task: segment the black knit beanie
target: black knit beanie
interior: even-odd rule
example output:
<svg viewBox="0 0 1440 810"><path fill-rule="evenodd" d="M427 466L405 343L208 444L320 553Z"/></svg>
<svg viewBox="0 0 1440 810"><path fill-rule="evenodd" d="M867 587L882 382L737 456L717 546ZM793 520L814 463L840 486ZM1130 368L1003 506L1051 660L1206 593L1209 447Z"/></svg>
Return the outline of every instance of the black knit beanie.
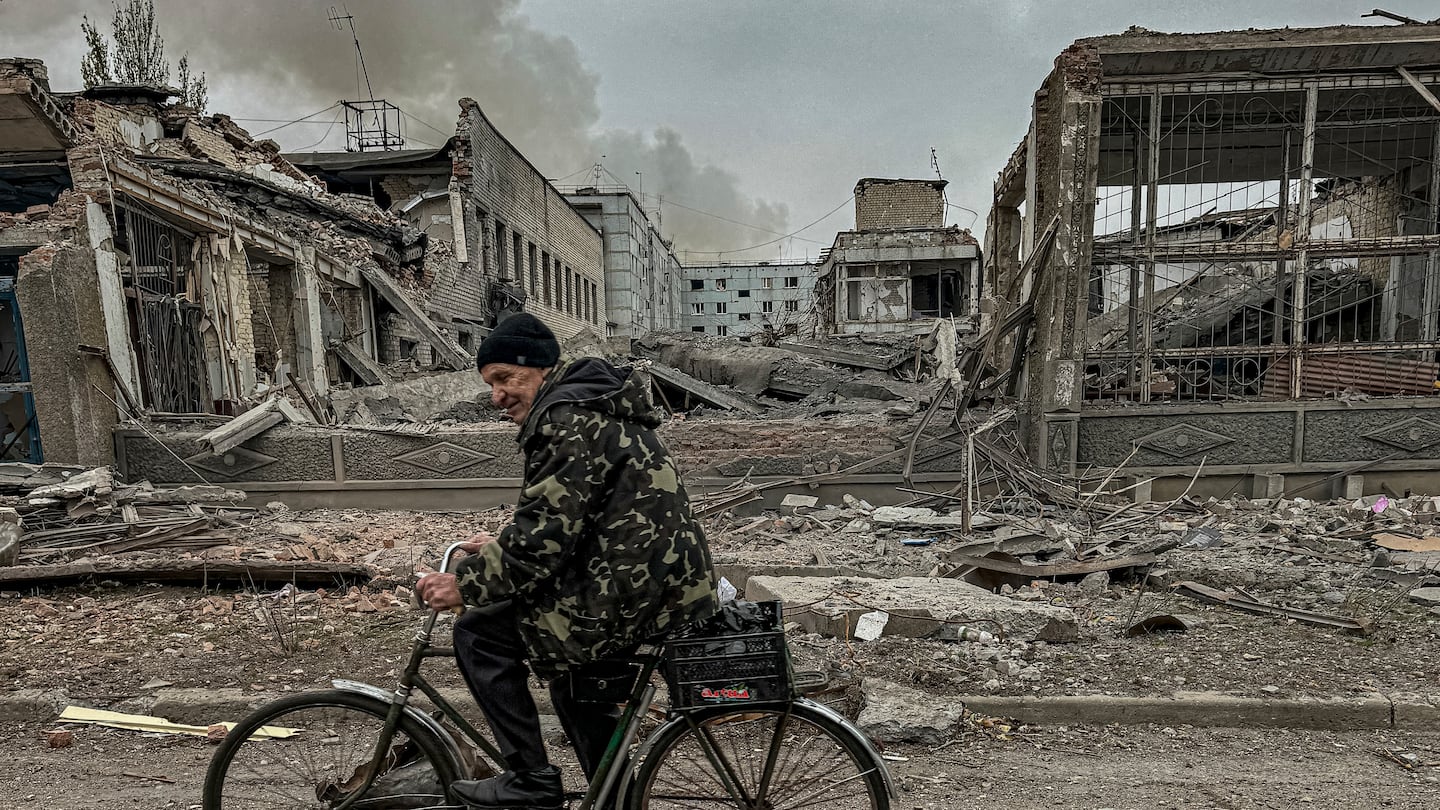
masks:
<svg viewBox="0 0 1440 810"><path fill-rule="evenodd" d="M483 339L477 352L477 370L493 363L501 363L541 368L548 368L556 365L559 359L560 350L558 342L553 333L546 325L532 314L522 312L514 314L503 320Z"/></svg>

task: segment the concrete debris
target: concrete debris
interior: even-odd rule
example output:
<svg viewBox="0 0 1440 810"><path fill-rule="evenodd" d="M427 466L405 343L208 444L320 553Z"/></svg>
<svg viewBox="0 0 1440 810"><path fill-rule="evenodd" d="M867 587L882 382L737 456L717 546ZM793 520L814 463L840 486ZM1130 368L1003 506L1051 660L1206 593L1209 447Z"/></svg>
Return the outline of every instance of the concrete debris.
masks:
<svg viewBox="0 0 1440 810"><path fill-rule="evenodd" d="M1078 637L1077 619L1071 609L1044 604L1024 603L957 580L904 577L882 580L835 577L778 577L752 576L746 584L746 598L757 601L780 599L788 606L786 616L810 632L843 638L851 636L862 615L878 610L889 614L883 635L922 638L933 636L943 624L957 622L968 625L995 626L1010 640L1070 641Z"/></svg>
<svg viewBox="0 0 1440 810"><path fill-rule="evenodd" d="M905 507L884 506L874 509L868 517L873 523L895 528L901 527L920 528L958 528L964 525L964 517L958 513L948 514L939 514L933 509L922 507ZM999 525L999 521L987 515L972 515L969 526L973 529L981 529Z"/></svg>
<svg viewBox="0 0 1440 810"><path fill-rule="evenodd" d="M385 424L397 422L419 423L454 418L458 421L496 421L502 416L488 402L490 389L477 372L471 369L412 378L383 385L366 386L331 392L330 400L337 422L343 424ZM461 410L461 406L469 406L468 410Z"/></svg>
<svg viewBox="0 0 1440 810"><path fill-rule="evenodd" d="M237 447L244 442L285 421L285 417L279 410L274 399L270 399L265 402L202 436L200 441L209 448L212 454L220 456Z"/></svg>
<svg viewBox="0 0 1440 810"><path fill-rule="evenodd" d="M1426 606L1440 606L1440 587L1426 587L1416 589L1409 592L1409 598L1413 601Z"/></svg>
<svg viewBox="0 0 1440 810"><path fill-rule="evenodd" d="M909 743L924 745L939 745L951 738L965 711L963 703L876 678L865 678L861 686L864 702L857 723L859 729L872 739L882 744Z"/></svg>
<svg viewBox="0 0 1440 810"><path fill-rule="evenodd" d="M0 507L0 565L17 566L7 575L29 581L45 580L37 565L63 560L160 548L171 550L198 549L224 544L235 537L235 530L255 515L256 510L235 505L246 499L244 492L213 486L193 486L159 490L146 481L130 485L116 484L109 468L98 468L72 475L62 483L43 485L13 500L14 507Z"/></svg>
<svg viewBox="0 0 1440 810"><path fill-rule="evenodd" d="M22 532L22 518L17 510L8 507L0 509L0 566L9 566L14 565L18 562Z"/></svg>

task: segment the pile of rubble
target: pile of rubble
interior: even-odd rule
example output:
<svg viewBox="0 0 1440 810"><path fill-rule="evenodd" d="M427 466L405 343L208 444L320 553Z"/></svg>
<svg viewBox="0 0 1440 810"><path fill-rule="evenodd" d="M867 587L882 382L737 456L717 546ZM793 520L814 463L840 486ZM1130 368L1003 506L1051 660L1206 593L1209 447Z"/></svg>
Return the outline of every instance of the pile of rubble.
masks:
<svg viewBox="0 0 1440 810"><path fill-rule="evenodd" d="M159 548L171 550L204 548L228 543L257 510L236 505L245 499L245 493L214 486L191 486L159 490L146 481L131 485L117 484L109 467L78 471L60 468L40 468L29 465L6 465L8 475L0 490L17 493L0 498L0 564L9 565L59 562ZM31 486L34 481L54 481Z"/></svg>

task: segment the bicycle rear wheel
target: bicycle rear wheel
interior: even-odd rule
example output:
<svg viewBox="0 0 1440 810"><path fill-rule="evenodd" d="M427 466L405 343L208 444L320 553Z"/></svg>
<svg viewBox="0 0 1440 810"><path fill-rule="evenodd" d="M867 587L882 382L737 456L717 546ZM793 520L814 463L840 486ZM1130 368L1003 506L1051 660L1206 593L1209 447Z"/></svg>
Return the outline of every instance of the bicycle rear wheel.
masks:
<svg viewBox="0 0 1440 810"><path fill-rule="evenodd" d="M203 791L203 810L330 810L341 806L358 810L394 810L447 806L447 786L458 777L460 765L436 734L411 718L403 716L374 780L364 787L389 704L342 689L296 695L268 704L245 718L225 738L209 764ZM297 733L284 738L267 737L269 730L296 729Z"/></svg>
<svg viewBox="0 0 1440 810"><path fill-rule="evenodd" d="M699 710L673 720L657 731L654 741L635 764L629 806L635 810L668 810L672 808L738 808L742 810L795 810L799 808L832 808L836 810L887 810L889 806L888 782L883 764L851 731L838 716L814 704L798 702L787 707L716 707Z"/></svg>

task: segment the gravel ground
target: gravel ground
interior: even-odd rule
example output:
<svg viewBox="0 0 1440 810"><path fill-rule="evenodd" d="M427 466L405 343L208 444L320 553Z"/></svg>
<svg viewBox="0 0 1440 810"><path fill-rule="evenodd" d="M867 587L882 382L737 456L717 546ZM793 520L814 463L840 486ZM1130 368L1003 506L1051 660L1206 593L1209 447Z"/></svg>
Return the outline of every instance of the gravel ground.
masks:
<svg viewBox="0 0 1440 810"><path fill-rule="evenodd" d="M935 693L1167 695L1182 690L1283 697L1388 692L1440 694L1432 663L1440 659L1440 615L1405 598L1402 587L1372 578L1361 554L1352 562L1317 559L1263 547L1273 538L1235 537L1219 548L1168 552L1151 576L1117 577L1112 583L1051 583L1020 587L1011 596L1072 607L1080 619L1081 638L1071 644L955 643L887 637L867 643L791 633L798 668L825 671L842 683L855 676L883 678ZM0 593L0 674L5 688L61 691L75 704L141 711L155 690L166 687L234 687L260 701L343 677L385 685L392 681L423 614L410 607L408 585L448 541L504 524L505 513L316 512L280 513L256 525L240 545L204 552L219 557L319 558L370 562L380 574L366 586L288 589L278 584L212 583L208 586L89 584ZM1041 727L1007 735L961 736L937 750L895 746L893 768L905 792L899 807L1231 808L1354 807L1440 808L1436 766L1408 771L1375 752L1383 748L1414 751L1426 762L1440 761L1440 738L1410 733L1327 733L1148 727ZM209 748L202 741L78 727L73 748L49 751L39 737L40 725L0 726L0 754L13 764L0 771L0 808L194 807ZM755 517L711 521L716 558L746 563L812 565L819 561L890 574L929 574L951 549L942 541L923 548L889 543L881 556L875 536L859 544L788 517L744 533ZM1245 614L1171 594L1161 581L1192 579L1219 587L1243 585L1261 599L1374 620L1374 631L1363 637L1283 619ZM1166 612L1191 614L1199 623L1186 634L1125 637L1132 618ZM442 660L426 671L441 686L461 685Z"/></svg>

